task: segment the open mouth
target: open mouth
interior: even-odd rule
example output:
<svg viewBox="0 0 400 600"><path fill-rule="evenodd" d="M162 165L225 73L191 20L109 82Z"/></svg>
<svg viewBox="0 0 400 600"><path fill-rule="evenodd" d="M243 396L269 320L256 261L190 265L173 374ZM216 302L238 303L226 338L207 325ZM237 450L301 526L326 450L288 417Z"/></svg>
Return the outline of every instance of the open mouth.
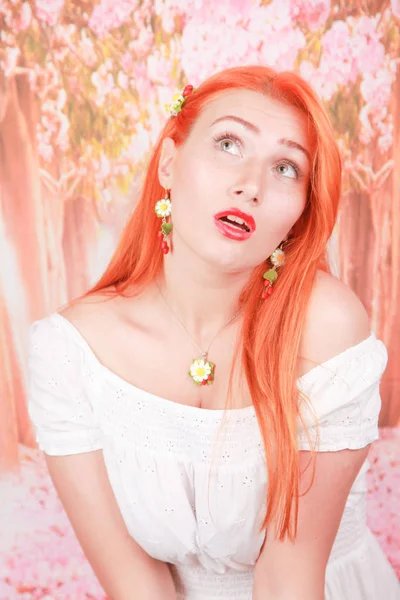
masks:
<svg viewBox="0 0 400 600"><path fill-rule="evenodd" d="M220 234L229 239L233 240L242 241L248 239L254 232L256 228L256 224L254 219L252 216L245 213L236 208L230 208L214 215L215 224Z"/></svg>
<svg viewBox="0 0 400 600"><path fill-rule="evenodd" d="M243 231L250 233L251 229L249 225L247 225L246 221L234 215L227 215L219 218L220 221L228 223L233 226L238 228Z"/></svg>

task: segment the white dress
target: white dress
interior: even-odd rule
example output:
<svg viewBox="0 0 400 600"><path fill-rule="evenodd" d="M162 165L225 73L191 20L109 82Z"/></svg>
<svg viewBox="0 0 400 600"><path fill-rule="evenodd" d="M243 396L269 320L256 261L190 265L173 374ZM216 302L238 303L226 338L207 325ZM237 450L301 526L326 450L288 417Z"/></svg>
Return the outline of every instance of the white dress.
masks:
<svg viewBox="0 0 400 600"><path fill-rule="evenodd" d="M150 556L168 563L176 584L179 600L251 600L253 571L264 537L258 530L265 512L266 480L264 449L253 406L227 411L218 444L213 443L224 411L198 408L173 402L144 391L127 382L100 363L83 337L71 323L59 314L54 313L30 326L28 413L35 426L39 447L49 455L67 455L102 449L110 481L121 512L131 535ZM320 452L361 448L379 438L377 422L381 404L379 382L388 360L385 345L372 333L365 340L313 369L298 380L298 387L311 397L320 423ZM327 567L325 600L400 600L400 586L395 573L366 523L366 461L352 487ZM299 449L309 449L306 435L299 426Z"/></svg>

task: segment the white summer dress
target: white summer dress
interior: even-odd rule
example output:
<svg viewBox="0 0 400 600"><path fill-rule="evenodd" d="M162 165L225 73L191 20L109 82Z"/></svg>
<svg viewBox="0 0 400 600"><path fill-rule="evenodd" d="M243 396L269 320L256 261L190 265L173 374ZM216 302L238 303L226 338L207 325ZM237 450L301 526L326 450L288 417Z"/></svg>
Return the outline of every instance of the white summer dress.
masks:
<svg viewBox="0 0 400 600"><path fill-rule="evenodd" d="M29 415L35 426L39 448L49 455L69 455L102 449L110 481L123 518L131 535L150 556L168 563L175 582L178 600L252 600L252 572L265 536L258 531L265 513L266 495L266 475L264 450L253 406L227 411L218 444L214 442L224 411L192 407L167 400L135 387L102 365L78 330L57 312L32 324L29 337ZM387 362L387 348L372 332L368 338L310 371L298 380L298 387L311 398L320 424L320 452L362 448L379 438L378 419L381 403L379 384ZM325 600L400 600L400 586L395 573L366 523L366 472L370 464L366 461L352 487L327 567ZM307 436L298 426L299 449L309 450Z"/></svg>

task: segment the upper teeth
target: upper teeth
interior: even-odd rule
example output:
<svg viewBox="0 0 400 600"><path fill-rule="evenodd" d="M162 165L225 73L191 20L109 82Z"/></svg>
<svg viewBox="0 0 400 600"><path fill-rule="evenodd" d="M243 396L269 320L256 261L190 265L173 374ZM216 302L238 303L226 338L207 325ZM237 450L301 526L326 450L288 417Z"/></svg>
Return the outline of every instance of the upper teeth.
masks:
<svg viewBox="0 0 400 600"><path fill-rule="evenodd" d="M239 224L245 224L245 221L242 219L236 216L232 215L228 215L227 218L232 221L237 222Z"/></svg>

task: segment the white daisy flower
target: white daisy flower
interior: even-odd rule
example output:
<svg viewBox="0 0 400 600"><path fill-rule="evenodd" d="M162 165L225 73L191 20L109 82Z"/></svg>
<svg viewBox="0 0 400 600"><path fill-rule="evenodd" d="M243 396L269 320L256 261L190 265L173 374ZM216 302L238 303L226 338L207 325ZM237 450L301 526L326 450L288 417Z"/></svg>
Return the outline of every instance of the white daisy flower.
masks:
<svg viewBox="0 0 400 600"><path fill-rule="evenodd" d="M167 217L171 215L172 205L170 200L166 198L161 200L160 200L156 203L155 207L155 211L158 217Z"/></svg>
<svg viewBox="0 0 400 600"><path fill-rule="evenodd" d="M177 114L181 111L185 98L181 93L177 93L173 96L171 104L165 104L165 107L167 111L168 112L173 116L177 116Z"/></svg>
<svg viewBox="0 0 400 600"><path fill-rule="evenodd" d="M193 361L190 367L190 374L194 381L200 383L208 378L211 373L212 369L209 363L203 359L198 359Z"/></svg>
<svg viewBox="0 0 400 600"><path fill-rule="evenodd" d="M285 262L285 254L282 250L278 248L272 253L270 258L273 265L277 267L278 267L282 266Z"/></svg>

